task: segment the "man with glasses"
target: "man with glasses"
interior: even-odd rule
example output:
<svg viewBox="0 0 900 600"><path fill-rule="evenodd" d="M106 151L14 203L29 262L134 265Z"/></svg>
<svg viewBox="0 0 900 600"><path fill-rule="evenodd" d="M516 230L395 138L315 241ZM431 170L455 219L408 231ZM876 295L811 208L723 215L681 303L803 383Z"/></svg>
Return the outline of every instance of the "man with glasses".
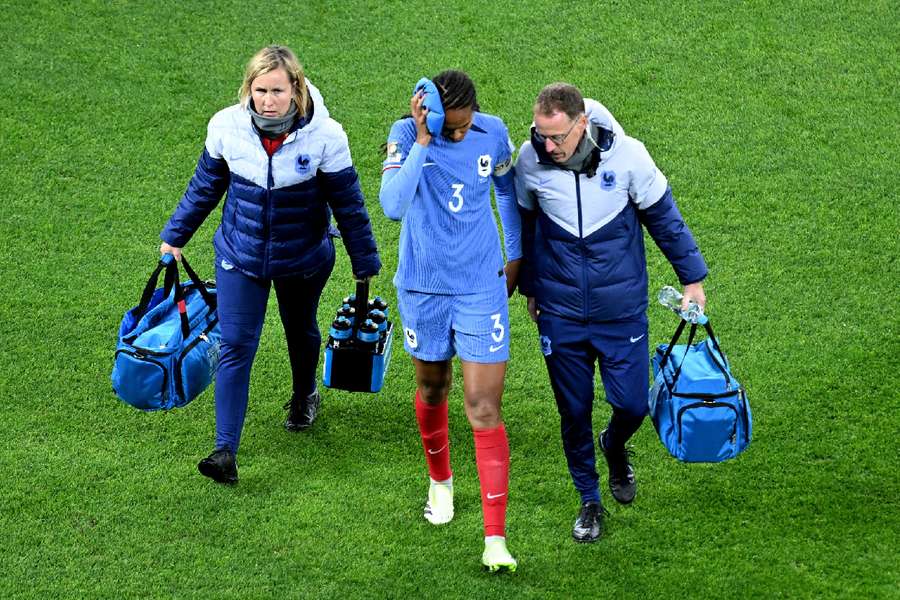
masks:
<svg viewBox="0 0 900 600"><path fill-rule="evenodd" d="M646 417L649 367L647 309L648 302L647 275L642 224L668 259L684 287L684 304L692 300L704 307L705 297L701 282L707 275L706 263L675 204L668 183L641 142L626 135L609 111L596 101L584 99L576 87L561 82L545 86L536 99L531 139L522 145L515 167L517 198L522 216L523 257L518 288L527 299L529 313L538 325L540 342L560 415L563 446L574 484L581 497L581 509L571 534L577 542L593 542L601 537L605 512L600 498L592 426L595 366L598 362L607 400L612 406L612 418L597 440L608 465L608 482L614 500L626 505L635 498L636 483L626 444Z"/></svg>

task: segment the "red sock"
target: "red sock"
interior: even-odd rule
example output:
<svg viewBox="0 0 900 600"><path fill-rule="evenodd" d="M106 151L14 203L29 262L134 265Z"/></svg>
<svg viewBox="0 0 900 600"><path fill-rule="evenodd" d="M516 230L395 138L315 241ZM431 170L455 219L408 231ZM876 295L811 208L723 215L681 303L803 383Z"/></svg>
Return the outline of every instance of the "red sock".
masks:
<svg viewBox="0 0 900 600"><path fill-rule="evenodd" d="M484 526L485 536L505 536L505 520L508 494L509 454L509 444L504 426L502 422L498 427L491 429L473 429L478 474L481 486Z"/></svg>
<svg viewBox="0 0 900 600"><path fill-rule="evenodd" d="M448 403L446 399L439 404L435 405L428 404L421 399L420 393L417 389L415 400L415 410L430 476L434 481L445 481L451 477L448 426Z"/></svg>

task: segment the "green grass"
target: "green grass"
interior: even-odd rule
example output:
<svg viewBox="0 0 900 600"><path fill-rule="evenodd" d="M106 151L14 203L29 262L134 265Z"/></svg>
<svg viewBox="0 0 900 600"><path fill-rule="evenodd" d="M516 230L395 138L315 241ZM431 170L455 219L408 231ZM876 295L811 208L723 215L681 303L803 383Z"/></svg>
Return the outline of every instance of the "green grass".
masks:
<svg viewBox="0 0 900 600"><path fill-rule="evenodd" d="M3 10L0 73L0 176L4 182L0 212L0 394L3 422L0 444L0 596L5 597L731 597L899 597L900 591L899 396L893 381L898 344L898 105L900 10L893 2L587 2L457 3L453 6L398 3L92 2L11 1ZM557 415L533 328L518 297L511 306L512 354L504 405L512 452L509 542L521 565L515 576L490 577L480 572L481 520L473 447L457 387L450 395L457 517L448 527L432 528L420 517L427 482L412 410L413 372L402 350L395 355L384 392L375 396L326 391L321 419L309 433L291 436L280 427L290 386L286 349L273 297L251 385L251 402L241 450L241 483L232 489L213 485L198 475L194 464L212 448L212 390L185 408L168 414L143 414L116 401L108 380L118 321L136 299L156 257L157 235L192 174L211 114L234 102L244 63L256 49L273 41L292 45L349 136L386 268L375 287L392 301L399 226L384 219L377 202L382 143L418 77L456 66L472 74L483 110L503 116L517 145L527 136L531 102L544 83L569 80L609 107L630 134L642 139L667 177L710 265L709 313L755 409L755 440L738 460L716 465L683 465L667 457L648 422L634 439L640 496L632 507L609 505L608 536L593 546L575 546L568 536L578 506L560 446ZM319 313L322 326L351 285L349 262L342 251ZM216 212L186 249L201 273L210 276ZM648 239L651 291L676 279ZM650 310L652 343L665 342L676 322L655 305ZM594 424L599 431L610 412L600 393Z"/></svg>

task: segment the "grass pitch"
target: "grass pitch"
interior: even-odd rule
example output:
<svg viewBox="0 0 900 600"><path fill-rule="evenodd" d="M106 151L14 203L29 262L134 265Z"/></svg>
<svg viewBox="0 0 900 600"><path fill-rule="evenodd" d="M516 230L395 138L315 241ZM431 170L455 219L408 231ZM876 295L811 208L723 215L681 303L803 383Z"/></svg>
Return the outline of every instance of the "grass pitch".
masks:
<svg viewBox="0 0 900 600"><path fill-rule="evenodd" d="M898 345L898 69L898 8L892 2L626 2L408 4L395 2L27 2L12 0L3 10L0 110L0 266L0 397L3 401L3 434L0 438L0 597L734 597L899 597L900 481L897 470L900 397L893 382ZM520 562L515 576L493 578L480 572L481 518L473 446L457 386L451 396L451 435L458 515L448 527L432 528L420 516L428 483L411 407L414 387L411 363L398 347L384 392L375 396L326 391L320 421L305 435L284 432L281 405L291 393L286 350L273 299L254 372L237 487L215 486L196 473L196 461L212 449L212 390L181 411L145 415L116 401L108 379L118 320L136 300L156 258L157 236L193 171L211 114L235 101L244 63L260 46L281 42L294 48L349 136L386 267L375 288L392 302L399 226L384 219L377 202L382 142L419 76L459 67L474 77L483 110L503 117L517 146L527 135L532 100L545 83L568 80L609 107L629 133L643 141L666 176L710 266L708 311L754 407L755 440L738 460L716 465L681 465L666 455L648 421L634 439L639 496L632 507L616 506L607 493L608 535L596 545L579 546L568 537L578 507L560 446L557 417L536 336L520 297L511 305L512 354L503 408L512 450L508 543ZM352 283L347 256L341 251L319 315L323 328ZM217 210L185 250L202 274L210 275ZM676 322L662 307L650 306L652 344L666 342ZM650 241L648 249L652 292L676 278ZM593 423L600 431L610 412L600 393Z"/></svg>

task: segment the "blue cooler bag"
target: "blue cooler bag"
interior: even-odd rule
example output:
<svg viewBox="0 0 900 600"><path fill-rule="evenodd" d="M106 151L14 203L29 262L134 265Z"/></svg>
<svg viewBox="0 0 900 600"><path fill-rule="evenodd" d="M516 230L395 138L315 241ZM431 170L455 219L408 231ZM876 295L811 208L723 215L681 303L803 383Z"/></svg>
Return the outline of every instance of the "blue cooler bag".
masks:
<svg viewBox="0 0 900 600"><path fill-rule="evenodd" d="M164 255L147 282L139 304L124 314L120 327L113 369L111 377L114 391L121 400L139 409L150 411L184 406L198 395L211 383L216 371L221 336L216 311L216 293L215 282L202 282L183 257L181 263L191 282L182 286L179 280L177 263L171 255ZM156 289L158 277L165 270L164 288Z"/></svg>
<svg viewBox="0 0 900 600"><path fill-rule="evenodd" d="M693 345L697 324L692 324L687 345L675 345L687 322L682 320L669 344L659 345L652 360L654 380L649 393L649 407L652 420L662 442L671 455L684 462L719 462L735 457L747 447L752 437L752 418L745 391L731 373L730 366L715 337L709 323L704 324L708 338Z"/></svg>

